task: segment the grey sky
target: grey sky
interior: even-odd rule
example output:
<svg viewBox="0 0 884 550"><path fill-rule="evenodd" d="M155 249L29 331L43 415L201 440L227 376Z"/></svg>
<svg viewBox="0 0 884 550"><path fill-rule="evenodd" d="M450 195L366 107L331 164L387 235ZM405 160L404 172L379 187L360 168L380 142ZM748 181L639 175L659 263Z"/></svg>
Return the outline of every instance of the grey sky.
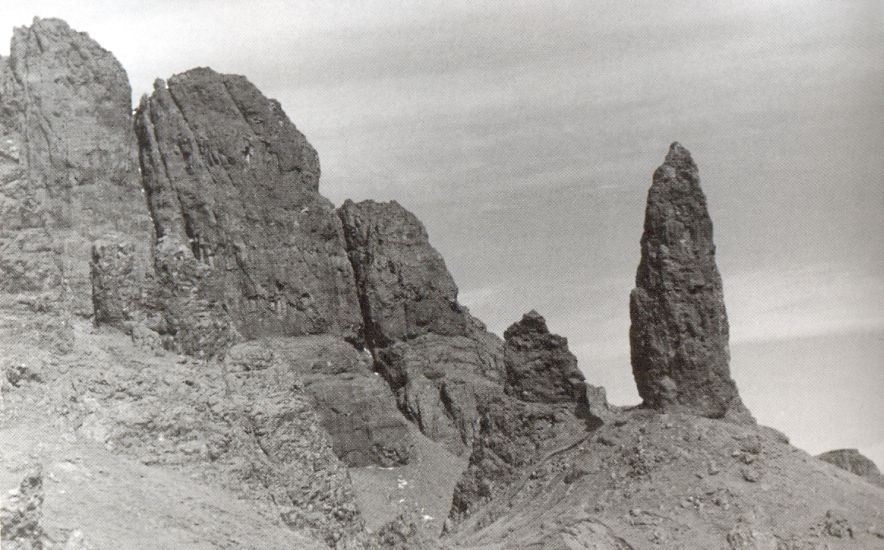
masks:
<svg viewBox="0 0 884 550"><path fill-rule="evenodd" d="M884 427L880 422L884 390L884 109L884 5L880 1L602 2L497 1L493 2L235 2L53 1L2 2L0 29L28 23L33 15L62 17L115 53L129 72L135 97L150 90L152 80L201 65L246 75L266 93L277 98L320 153L323 169L321 190L338 204L345 198L397 199L421 217L460 285L463 301L497 333L531 307L547 316L552 329L567 336L591 382L604 384L615 403L637 401L628 361L628 297L638 259L645 195L652 173L676 138L694 153L711 207L732 330L732 370L746 401L761 422L779 427L810 452L856 445L884 466Z"/></svg>

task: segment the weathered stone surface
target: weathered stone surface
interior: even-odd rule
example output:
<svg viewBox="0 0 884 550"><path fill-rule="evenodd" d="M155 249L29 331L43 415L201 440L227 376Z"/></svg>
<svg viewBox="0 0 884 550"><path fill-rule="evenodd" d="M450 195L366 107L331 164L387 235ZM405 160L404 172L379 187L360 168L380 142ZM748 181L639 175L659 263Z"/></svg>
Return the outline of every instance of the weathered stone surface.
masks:
<svg viewBox="0 0 884 550"><path fill-rule="evenodd" d="M817 456L819 459L862 477L875 484L884 487L884 477L874 462L862 454L856 449L838 449L836 450L828 451Z"/></svg>
<svg viewBox="0 0 884 550"><path fill-rule="evenodd" d="M502 346L499 338L491 334L457 302L457 288L440 255L429 243L427 232L419 220L396 202L383 203L346 201L338 211L343 224L348 254L356 277L357 289L365 323L365 340L373 351L377 368L395 392L399 408L431 439L441 442L458 456L469 452L478 424L475 395L477 391L501 391L503 376Z"/></svg>
<svg viewBox="0 0 884 550"><path fill-rule="evenodd" d="M11 494L4 496L3 503L0 507L0 538L3 548L14 550L38 550L44 547L45 535L41 524L43 500L44 501L42 468L38 464L26 473L17 489Z"/></svg>
<svg viewBox="0 0 884 550"><path fill-rule="evenodd" d="M429 243L427 233L422 223L411 213L394 201L387 203L368 201L357 203L347 200L338 211L343 223L348 253L355 272L365 323L366 341L373 347L385 346L392 342L409 339L428 333L449 336L466 336L470 328L469 316L457 302L457 288L441 256Z"/></svg>
<svg viewBox="0 0 884 550"><path fill-rule="evenodd" d="M0 292L41 296L55 310L86 316L91 315L90 251L92 241L114 231L134 238L133 278L140 278L147 269L151 227L139 184L131 122L131 93L126 73L115 58L86 35L74 31L61 20L36 18L31 26L15 29L9 58L0 59L0 257Z"/></svg>
<svg viewBox="0 0 884 550"><path fill-rule="evenodd" d="M225 305L223 287L215 284L211 267L195 258L188 247L171 239L160 238L154 249L154 258L156 269L157 290L155 303L162 314L159 330L166 337L165 346L194 356L208 357L221 357L229 347L242 339Z"/></svg>
<svg viewBox="0 0 884 550"><path fill-rule="evenodd" d="M360 535L363 524L355 500L348 470L333 452L333 444L312 399L297 374L285 369L234 370L231 364L192 359L183 363L169 354L142 357L137 369L111 355L95 354L88 365L74 370L79 386L93 389L70 409L79 436L90 438L114 452L160 468L164 466L228 488L253 505L268 506L288 525L326 542L332 547ZM108 383L126 390L128 398L105 400L99 387ZM117 335L110 335L115 348L126 346ZM138 356L132 347L124 357Z"/></svg>
<svg viewBox="0 0 884 550"><path fill-rule="evenodd" d="M423 433L459 456L469 456L469 465L455 488L451 518L459 521L502 490L549 445L581 435L587 429L586 386L564 338L549 334L542 317L533 312L510 329L506 345L457 303L457 289L440 255L430 246L425 229L416 218L397 203L347 202L339 209L365 321L366 339L374 355L376 367L393 389L400 409Z"/></svg>
<svg viewBox="0 0 884 550"><path fill-rule="evenodd" d="M641 258L630 302L631 327L630 332L632 367L639 393L647 406L658 409L683 408L708 417L748 417L729 372L728 324L723 297L721 278L716 266L712 224L700 184L698 169L687 149L673 142L663 164L656 170L648 196L643 236L641 240Z"/></svg>
<svg viewBox="0 0 884 550"><path fill-rule="evenodd" d="M128 236L116 234L107 234L102 238L93 242L90 265L93 308L96 323L122 327L128 321L132 321L144 317L148 298L148 288L153 285L144 283L152 279L152 270L144 273L144 257L138 253L143 245L136 245Z"/></svg>
<svg viewBox="0 0 884 550"><path fill-rule="evenodd" d="M506 392L525 401L549 403L564 402L584 402L586 397L585 378L577 366L577 358L568 350L566 338L549 332L544 318L533 310L524 315L520 321L510 326L504 333L504 355L507 374Z"/></svg>
<svg viewBox="0 0 884 550"><path fill-rule="evenodd" d="M476 403L478 421L468 467L459 481L455 490L450 517L455 520L461 520L473 513L484 504L511 488L512 483L525 473L525 469L542 457L544 451L567 445L580 438L586 432L588 425L586 420L576 415L574 404L526 402L498 391L478 392Z"/></svg>
<svg viewBox="0 0 884 550"><path fill-rule="evenodd" d="M360 467L373 464L386 467L408 463L414 456L413 442L407 421L396 407L396 402L389 387L371 368L370 359L339 338L329 336L261 339L237 345L230 349L226 361L232 372L254 372L253 379L263 379L269 390L279 383L280 376L290 376L293 384L299 384L310 398L324 428L329 434L335 454L348 466Z"/></svg>
<svg viewBox="0 0 884 550"><path fill-rule="evenodd" d="M362 326L352 270L345 252L341 224L331 204L318 193L320 170L317 154L275 101L265 98L245 77L221 74L201 67L156 83L152 96L143 98L134 122L139 144L143 180L158 239L157 271L173 284L179 284L174 265L196 262L201 266L199 277L184 276L184 283L218 315L229 318L236 331L245 339L278 335L334 334L356 340ZM166 318L172 334L185 329L190 321L172 311Z"/></svg>
<svg viewBox="0 0 884 550"><path fill-rule="evenodd" d="M499 339L483 341L463 336L444 336L433 334L425 334L414 339L374 350L377 366L392 387L399 407L428 437L445 445L453 454L462 455L470 452L479 427L478 394L502 394L502 347Z"/></svg>

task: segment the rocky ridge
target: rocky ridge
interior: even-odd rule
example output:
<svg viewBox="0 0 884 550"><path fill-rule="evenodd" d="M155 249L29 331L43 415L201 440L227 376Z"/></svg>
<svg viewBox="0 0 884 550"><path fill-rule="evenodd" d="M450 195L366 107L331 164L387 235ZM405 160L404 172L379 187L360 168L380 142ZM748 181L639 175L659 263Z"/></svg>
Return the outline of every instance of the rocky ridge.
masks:
<svg viewBox="0 0 884 550"><path fill-rule="evenodd" d="M828 451L817 456L821 460L831 464L865 479L871 483L884 487L884 477L874 462L865 456L856 449L839 449Z"/></svg>
<svg viewBox="0 0 884 550"><path fill-rule="evenodd" d="M159 82L131 116L125 72L107 51L59 20L39 20L15 33L11 58L0 61L0 182L3 186L0 240L3 299L0 303L0 456L2 488L21 487L3 509L3 546L85 548L137 547L296 548L640 548L702 543L706 547L798 547L816 537L831 545L876 543L881 537L874 515L884 499L876 487L859 488L792 449L781 435L752 423L728 371L727 323L708 214L695 165L686 149L674 143L650 190L636 289L631 296L633 369L645 407L631 410L608 406L602 389L587 385L565 338L549 332L543 316L532 310L497 338L457 300L457 287L421 222L398 203L346 202L337 210L319 193L319 156L282 110L243 77L197 68ZM785 490L807 513L775 522L763 520L782 508L772 495ZM673 497L698 514L678 520L668 508ZM791 476L826 479L808 490L792 488ZM47 475L24 474L36 456Z"/></svg>

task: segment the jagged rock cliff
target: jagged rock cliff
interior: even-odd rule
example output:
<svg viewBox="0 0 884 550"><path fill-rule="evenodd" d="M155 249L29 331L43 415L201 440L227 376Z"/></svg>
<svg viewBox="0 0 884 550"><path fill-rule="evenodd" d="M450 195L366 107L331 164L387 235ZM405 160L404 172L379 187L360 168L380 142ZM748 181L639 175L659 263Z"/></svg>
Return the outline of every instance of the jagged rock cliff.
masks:
<svg viewBox="0 0 884 550"><path fill-rule="evenodd" d="M345 253L341 225L330 203L318 193L320 170L317 154L275 101L265 98L245 77L221 74L201 67L156 83L153 95L142 100L134 121L139 143L144 186L157 234L156 268L166 287L174 289L161 300L167 311L168 330L177 335L192 331L196 320L207 317L230 323L232 329L246 340L262 336L291 336L329 333L356 340L362 325L351 266ZM204 347L199 336L179 338L190 351Z"/></svg>
<svg viewBox="0 0 884 550"><path fill-rule="evenodd" d="M647 406L659 409L684 409L715 418L727 415L748 418L729 370L729 328L724 303L721 278L716 265L711 221L700 185L699 172L688 150L678 143L673 143L662 165L655 171L648 197L641 247L641 258L636 277L636 287L630 296L630 335L632 367L639 393Z"/></svg>
<svg viewBox="0 0 884 550"><path fill-rule="evenodd" d="M131 119L131 92L126 73L115 57L88 37L56 19L35 19L31 26L15 29L9 57L0 59L0 243L0 292L13 293L36 308L89 316L93 313L90 259L93 239L124 235L134 250L129 276L142 290L152 232L139 181Z"/></svg>
<svg viewBox="0 0 884 550"><path fill-rule="evenodd" d="M397 341L410 339L428 333L450 336L466 336L470 327L469 318L457 301L457 288L440 254L430 246L425 228L417 218L394 201L387 203L365 201L358 204L348 200L338 211L344 225L347 249L353 265L366 325L365 330L367 343L373 347L382 347Z"/></svg>
<svg viewBox="0 0 884 550"><path fill-rule="evenodd" d="M430 244L425 228L415 216L396 203L347 202L339 209L366 324L366 334L378 368L395 392L399 407L427 436L446 445L453 453L469 457L469 464L455 490L451 515L456 520L468 515L503 489L518 469L531 464L545 448L586 431L586 387L563 338L548 333L544 319L533 311L511 328L506 345L457 302L457 289L440 255ZM541 377L545 379L542 388L533 388Z"/></svg>
<svg viewBox="0 0 884 550"><path fill-rule="evenodd" d="M390 388L373 371L369 360L349 344L331 335L296 338L265 338L239 344L230 349L225 361L232 373L253 372L252 376L266 376L283 372L297 380L298 384L311 399L325 429L329 434L336 455L348 466L362 467L374 464L386 467L408 463L413 455L413 444L407 421L398 411Z"/></svg>
<svg viewBox="0 0 884 550"><path fill-rule="evenodd" d="M439 253L430 245L425 228L415 216L395 202L385 203L348 201L338 210L344 229L348 254L353 265L366 328L366 339L373 352L378 368L396 393L400 409L430 438L444 443L456 454L468 452L478 426L478 415L475 396L477 392L498 390L503 378L502 343L477 323L457 301L457 289Z"/></svg>

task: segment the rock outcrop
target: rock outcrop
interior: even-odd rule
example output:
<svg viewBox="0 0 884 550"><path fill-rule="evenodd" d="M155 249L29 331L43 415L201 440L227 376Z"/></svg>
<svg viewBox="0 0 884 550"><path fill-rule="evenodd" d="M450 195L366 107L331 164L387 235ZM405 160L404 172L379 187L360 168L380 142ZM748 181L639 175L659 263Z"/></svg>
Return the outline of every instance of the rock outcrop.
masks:
<svg viewBox="0 0 884 550"><path fill-rule="evenodd" d="M34 19L32 26L15 29L8 58L0 59L0 217L0 292L11 293L37 301L55 311L87 316L92 314L90 255L92 241L114 231L130 236L136 248L131 278L140 279L147 269L151 227L139 184L131 111L131 92L125 70L114 57L83 33L72 31L65 22L55 19Z"/></svg>
<svg viewBox="0 0 884 550"><path fill-rule="evenodd" d="M271 379L283 373L296 378L298 384L311 399L324 429L329 433L335 454L348 466L357 467L376 465L387 467L409 463L413 455L413 443L408 423L399 411L389 386L373 371L369 359L346 342L331 336L314 336L310 337L261 339L239 344L230 349L226 359L230 372L241 376L248 372Z"/></svg>
<svg viewBox="0 0 884 550"><path fill-rule="evenodd" d="M525 401L550 403L565 402L578 402L586 399L586 389L585 378L577 366L577 358L568 350L566 338L549 332L544 318L533 310L524 315L520 321L510 326L504 333L505 346L506 392Z"/></svg>
<svg viewBox="0 0 884 550"><path fill-rule="evenodd" d="M641 247L641 258L636 277L636 287L630 295L630 335L632 368L639 392L646 406L658 409L683 409L714 418L729 416L748 420L749 415L742 404L729 370L729 328L724 304L721 278L716 265L712 224L700 183L698 170L688 150L673 142L663 164L655 171L648 197Z"/></svg>
<svg viewBox="0 0 884 550"><path fill-rule="evenodd" d="M0 508L0 539L3 547L13 550L38 550L43 548L46 537L41 524L44 495L43 490L43 478L41 466L37 465L30 469L23 478L18 488L4 498L4 502Z"/></svg>
<svg viewBox="0 0 884 550"><path fill-rule="evenodd" d="M112 232L132 237L134 262L130 267L132 280L140 280L147 271L151 226L139 183L131 118L131 92L126 73L114 56L84 34L71 30L65 22L55 19L35 19L32 26L15 29L9 58L0 58L0 220L0 292L18 294L20 299L34 300L55 311L89 317L93 313L90 260L92 242Z"/></svg>
<svg viewBox="0 0 884 550"><path fill-rule="evenodd" d="M457 302L457 288L440 255L429 243L427 232L419 220L396 202L384 203L347 201L338 211L344 227L348 255L353 265L365 326L366 341L375 357L376 367L395 391L399 408L430 438L442 442L454 453L461 455L469 451L478 426L476 393L500 391L503 378L503 353L501 340L492 335Z"/></svg>
<svg viewBox="0 0 884 550"><path fill-rule="evenodd" d="M874 484L884 487L884 478L877 466L873 461L862 454L856 449L838 449L819 454L817 458L864 478Z"/></svg>
<svg viewBox="0 0 884 550"><path fill-rule="evenodd" d="M222 75L201 67L156 83L153 95L142 99L135 121L144 185L157 236L156 266L161 283L174 291L159 300L168 308L167 328L179 341L200 340L181 333L193 332L194 309L201 311L197 317L229 320L231 331L244 338L332 334L357 341L362 325L351 266L345 253L341 224L330 202L318 193L320 170L317 154L275 101L265 98L244 76Z"/></svg>
<svg viewBox="0 0 884 550"><path fill-rule="evenodd" d="M469 317L457 301L457 288L441 256L429 243L425 228L417 218L394 201L387 203L365 201L358 204L347 200L338 211L344 225L347 248L355 273L365 322L366 340L371 347L382 347L394 342L413 338L429 333L445 336L466 336L471 326Z"/></svg>
<svg viewBox="0 0 884 550"><path fill-rule="evenodd" d="M417 218L397 203L347 202L339 209L365 321L366 340L375 358L375 366L394 390L400 410L430 438L445 445L454 454L469 457L469 465L456 486L450 518L460 521L507 486L521 469L532 463L544 449L582 436L587 428L586 386L564 338L548 333L544 319L533 311L508 331L506 344L492 334L457 301L457 289L439 253L430 245L426 231Z"/></svg>

